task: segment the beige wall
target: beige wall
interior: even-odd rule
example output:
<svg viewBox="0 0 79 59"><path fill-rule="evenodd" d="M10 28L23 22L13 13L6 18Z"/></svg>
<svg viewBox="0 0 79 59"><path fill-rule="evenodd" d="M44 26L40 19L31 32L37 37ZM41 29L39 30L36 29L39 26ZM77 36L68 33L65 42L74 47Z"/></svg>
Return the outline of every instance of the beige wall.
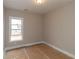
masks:
<svg viewBox="0 0 79 59"><path fill-rule="evenodd" d="M74 21L75 17L74 14L75 16L74 11L74 5L75 4L71 3L70 4L64 7L58 9L54 11L49 13L46 15L45 14L44 23L45 28L44 26L45 33L44 31L44 37L45 41L61 49L70 53L74 55L75 53L75 32L74 34L75 30L74 32L75 26L74 22L75 24L75 19Z"/></svg>
<svg viewBox="0 0 79 59"><path fill-rule="evenodd" d="M6 14L5 12L6 16L6 19L4 20L5 24L6 31L5 29L6 33L5 31L6 37L6 41L5 39L6 43L5 41L5 47L10 47L19 45L24 44L31 43L38 42L42 40L42 35L43 37L42 32L42 17L40 15L29 13L19 11L8 9L6 9ZM9 42L9 38L8 37L9 31L8 26L9 28L9 16L22 17L24 18L24 34L23 32L24 36L23 41L13 42Z"/></svg>
<svg viewBox="0 0 79 59"><path fill-rule="evenodd" d="M5 12L6 10L3 6L3 25L4 31L3 29L3 34L4 44L5 42L6 43L5 39L7 38L5 36L7 35L5 34L6 30L5 31L6 27L5 24L6 26L5 19L5 15L6 17ZM5 44L4 45L5 48Z"/></svg>

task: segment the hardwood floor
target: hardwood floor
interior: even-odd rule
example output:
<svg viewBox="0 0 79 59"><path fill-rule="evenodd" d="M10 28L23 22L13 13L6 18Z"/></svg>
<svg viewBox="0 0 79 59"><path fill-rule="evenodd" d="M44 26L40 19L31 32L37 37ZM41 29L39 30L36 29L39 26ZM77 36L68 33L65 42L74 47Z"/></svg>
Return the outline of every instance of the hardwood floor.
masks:
<svg viewBox="0 0 79 59"><path fill-rule="evenodd" d="M71 58L65 55L58 51L54 49L53 49L50 47L44 44L37 44L39 45L35 45L33 46L20 48L8 51L6 54L6 59L74 59L72 58Z"/></svg>

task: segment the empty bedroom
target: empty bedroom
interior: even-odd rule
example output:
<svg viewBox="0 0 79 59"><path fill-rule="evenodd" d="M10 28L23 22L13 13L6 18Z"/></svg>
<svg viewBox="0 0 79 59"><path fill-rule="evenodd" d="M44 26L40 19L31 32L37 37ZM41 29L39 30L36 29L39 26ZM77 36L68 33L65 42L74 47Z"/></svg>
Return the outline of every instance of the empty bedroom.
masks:
<svg viewBox="0 0 79 59"><path fill-rule="evenodd" d="M75 0L3 0L4 9L3 12L4 30L4 59L75 59Z"/></svg>

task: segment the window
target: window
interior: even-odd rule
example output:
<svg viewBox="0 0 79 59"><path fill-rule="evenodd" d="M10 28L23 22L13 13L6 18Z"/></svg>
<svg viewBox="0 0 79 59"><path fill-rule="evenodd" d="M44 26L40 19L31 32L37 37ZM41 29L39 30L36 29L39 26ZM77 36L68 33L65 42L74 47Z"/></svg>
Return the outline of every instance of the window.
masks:
<svg viewBox="0 0 79 59"><path fill-rule="evenodd" d="M23 33L22 35L23 31L22 32L23 28L23 18L15 17L10 17L10 20L9 25L10 23L9 30L10 28L9 32L10 34L9 35L10 41L16 41L23 40Z"/></svg>

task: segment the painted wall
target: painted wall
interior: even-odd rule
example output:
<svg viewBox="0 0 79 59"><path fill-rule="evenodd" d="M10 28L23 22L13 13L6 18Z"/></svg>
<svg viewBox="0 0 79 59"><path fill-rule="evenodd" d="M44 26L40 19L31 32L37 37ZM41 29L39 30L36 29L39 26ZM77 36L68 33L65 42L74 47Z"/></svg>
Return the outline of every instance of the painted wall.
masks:
<svg viewBox="0 0 79 59"><path fill-rule="evenodd" d="M44 20L44 24L45 28L44 26L45 33L44 31L44 37L45 41L61 49L70 53L74 55L75 53L75 18L74 14L75 16L74 11L75 7L74 9L74 3L71 3L66 6L58 9L54 11L49 13L46 15L45 16Z"/></svg>
<svg viewBox="0 0 79 59"><path fill-rule="evenodd" d="M5 31L6 37L5 36L6 40L5 39L6 43L5 41L5 47L8 47L6 48L10 47L24 44L32 43L37 42L42 40L42 35L43 37L42 32L42 17L40 15L36 14L23 12L15 10L8 9L7 8L5 13L6 15L5 14L6 18L4 21L5 23L5 27L6 31L5 29L6 33ZM9 40L9 34L8 36L9 32L9 16L22 17L24 18L23 22L24 20L24 30L23 28L24 32L23 31L24 36L23 41L11 42Z"/></svg>
<svg viewBox="0 0 79 59"><path fill-rule="evenodd" d="M6 36L5 31L6 33L6 26L4 25L6 25L5 21L6 13L5 15L6 11L5 7L3 7L3 30L4 28L3 33L3 37L4 41L3 39L4 45L4 49L5 47L6 40L5 42L6 37L4 36Z"/></svg>
<svg viewBox="0 0 79 59"><path fill-rule="evenodd" d="M5 27L5 37L6 35L5 40L5 49L6 47L9 48L7 47L17 46L19 45L31 43L43 41L43 40L61 49L70 53L74 55L75 53L75 22L74 17L75 19L74 14L75 16L74 11L75 7L74 9L74 5L75 4L71 3L70 4L64 7L56 9L56 10L49 13L45 15L40 15L32 13L28 13L15 10L7 9L5 11L5 16L6 16L4 20L5 24L4 23ZM9 24L9 16L23 17L24 19L24 36L23 41L13 42L9 42L8 33L9 35L9 28L8 30Z"/></svg>

